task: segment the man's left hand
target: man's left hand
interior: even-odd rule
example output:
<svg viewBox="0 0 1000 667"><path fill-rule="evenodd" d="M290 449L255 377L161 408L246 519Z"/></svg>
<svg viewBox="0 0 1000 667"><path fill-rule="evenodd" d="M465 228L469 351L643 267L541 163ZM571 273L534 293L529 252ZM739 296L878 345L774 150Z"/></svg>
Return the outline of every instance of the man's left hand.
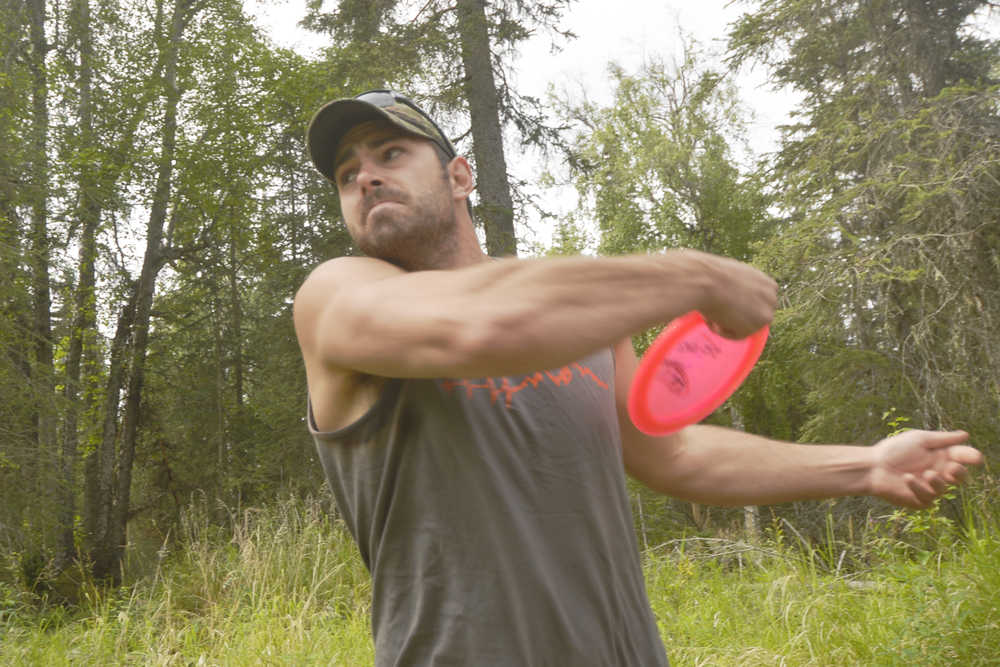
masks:
<svg viewBox="0 0 1000 667"><path fill-rule="evenodd" d="M950 487L962 483L968 475L968 466L981 464L985 458L979 450L964 444L969 436L965 431L931 431L909 430L879 441L874 447L874 463L870 478L871 494L898 505L915 509L927 508Z"/></svg>

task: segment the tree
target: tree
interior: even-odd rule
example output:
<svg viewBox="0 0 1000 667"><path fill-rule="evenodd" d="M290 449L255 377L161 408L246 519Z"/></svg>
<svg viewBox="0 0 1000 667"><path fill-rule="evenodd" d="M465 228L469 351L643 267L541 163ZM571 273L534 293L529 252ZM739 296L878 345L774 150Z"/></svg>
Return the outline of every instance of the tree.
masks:
<svg viewBox="0 0 1000 667"><path fill-rule="evenodd" d="M118 320L121 325L127 323L131 342L127 357L128 371L124 410L120 433L120 442L111 492L113 500L102 523L108 531L96 541L100 546L94 555L94 572L99 577L117 579L125 544L126 527L129 517L132 475L144 378L151 312L157 276L164 263L164 237L175 167L177 119L181 88L178 81L179 50L184 31L198 9L196 0L177 0L171 8L157 4L158 17L169 10L163 38L165 53L163 91L164 105L159 152L156 161L156 177L145 233L145 249L140 273L129 301L131 318ZM107 401L117 403L118 391L108 392ZM106 448L111 446L114 441L106 431L104 440Z"/></svg>
<svg viewBox="0 0 1000 667"><path fill-rule="evenodd" d="M201 489L223 505L268 496L283 486L314 491L321 481L303 425L305 382L291 323L291 297L312 266L327 257L350 251L347 232L336 220L336 196L307 165L302 144L306 122L323 97L327 68L270 46L236 2L173 1L138 7L125 0L94 5L88 0L75 0L67 5L0 4L4 27L0 41L0 273L0 540L31 557L32 580L63 567L79 555L99 579L119 580L125 547L153 536L158 548L190 494Z"/></svg>
<svg viewBox="0 0 1000 667"><path fill-rule="evenodd" d="M156 302L157 338L151 341L148 391L157 398L143 406L144 440L141 504L169 523L194 492L201 491L219 507L268 499L281 487L319 487L312 445L303 426L305 379L291 323L291 297L310 269L324 259L349 252L346 232L330 209L336 197L308 165L302 151L304 128L324 89L319 70L292 54L272 52L233 3L226 8L214 6L196 22L189 37L198 60L198 95L192 95L185 111L199 135L182 146L176 204L184 213L178 216L170 239L175 251L169 265L170 276Z"/></svg>
<svg viewBox="0 0 1000 667"><path fill-rule="evenodd" d="M102 447L114 464L99 475L113 488L107 537L93 541L114 550L101 556L106 565L97 571L113 575L124 542L125 526L143 513L171 521L192 491L201 490L222 504L242 502L278 488L277 480L302 470L285 462L288 453L309 443L302 426L304 379L291 328L290 298L313 262L315 252L326 250L343 232L310 198L310 183L317 180L303 160L301 137L321 87L299 58L270 50L237 3L180 3L164 8L164 29L151 31L162 46L163 81L154 80L157 144L149 144L153 195L144 232L145 248L139 276L127 275L115 338L112 342ZM261 384L283 398L264 407ZM268 423L257 412L280 407L287 409ZM285 372L268 378L257 371L262 367ZM282 333L268 338L260 329Z"/></svg>
<svg viewBox="0 0 1000 667"><path fill-rule="evenodd" d="M609 69L615 85L612 102L607 106L562 99L563 115L574 120L578 128L567 160L583 206L563 224L572 227L583 219L595 221L600 237L598 251L603 254L654 252L685 246L750 262L769 236L774 223L768 211L769 199L759 179L747 168L741 168L734 150L744 142L747 115L729 78L704 65L706 58L695 43L686 41L682 60L671 67L659 60L648 60L635 75L614 64ZM759 385L744 388L713 420L737 427L765 428L774 409ZM638 353L642 353L659 331L658 327L634 338ZM640 503L662 503L652 495L637 491ZM694 521L704 528L702 507L693 505ZM755 526L756 508L747 509L747 527ZM562 237L573 236L563 227Z"/></svg>
<svg viewBox="0 0 1000 667"><path fill-rule="evenodd" d="M493 73L488 25L485 0L457 0L456 8L463 66L465 72L464 89L470 115L475 161L478 172L477 189L480 203L478 210L485 226L487 251L490 256L517 255L513 218L513 206L505 157L501 127L499 97Z"/></svg>
<svg viewBox="0 0 1000 667"><path fill-rule="evenodd" d="M768 236L773 222L767 211L770 198L749 168L741 168L734 148L744 146L748 112L742 107L731 79L699 64L706 58L695 43L687 42L682 62L669 66L658 59L645 62L634 76L614 63L608 67L615 86L613 102L604 108L586 100L577 103L566 97L559 101L561 112L578 124L567 161L582 203L582 216L596 222L600 233L599 253L612 254L690 247L747 261L753 257L758 244Z"/></svg>
<svg viewBox="0 0 1000 667"><path fill-rule="evenodd" d="M48 462L56 459L56 425L54 351L51 316L51 291L50 284L51 244L49 228L50 167L49 160L49 83L47 57L51 47L46 36L45 5L44 0L29 0L26 4L28 10L30 49L28 61L31 74L31 128L29 138L30 209L29 256L33 317L31 336L34 346L34 355L31 367L31 382L35 389L36 411L35 424L37 440L36 491L40 496L46 495L49 488L42 476L42 470L49 468Z"/></svg>
<svg viewBox="0 0 1000 667"><path fill-rule="evenodd" d="M28 36L28 19L23 2L0 2L0 89L0 435L4 443L0 451L0 504L5 510L0 516L0 521L13 526L21 525L25 509L30 503L22 492L28 475L38 470L38 442L35 416L37 412L31 381L32 376L30 275L26 268L29 253L26 206L34 193L24 186L31 181L29 169L32 87L32 74L28 66L31 42Z"/></svg>
<svg viewBox="0 0 1000 667"><path fill-rule="evenodd" d="M68 563L76 556L75 519L77 512L77 473L80 445L80 416L83 406L80 396L85 350L89 359L92 374L96 365L96 271L98 256L97 241L101 215L101 201L96 166L88 150L95 145L93 90L94 52L89 0L77 0L72 23L79 52L78 85L79 143L85 148L76 164L80 165L80 180L77 203L77 218L80 227L78 277L72 304L72 320L66 354L64 375L60 493L59 504L61 531L58 561Z"/></svg>
<svg viewBox="0 0 1000 667"><path fill-rule="evenodd" d="M998 44L975 34L968 21L992 3L974 0L947 2L916 0L801 2L774 0L740 19L730 36L734 65L752 58L771 66L776 84L795 86L806 94L796 123L788 127L772 173L787 219L761 259L781 279L789 304L780 323L798 339L788 361L798 366L809 388L804 397L810 416L803 434L808 440L875 439L886 434L888 415L904 415L914 426L967 428L987 447L1000 435L995 380L1000 362L991 332L998 310L998 219L1000 131L997 103Z"/></svg>

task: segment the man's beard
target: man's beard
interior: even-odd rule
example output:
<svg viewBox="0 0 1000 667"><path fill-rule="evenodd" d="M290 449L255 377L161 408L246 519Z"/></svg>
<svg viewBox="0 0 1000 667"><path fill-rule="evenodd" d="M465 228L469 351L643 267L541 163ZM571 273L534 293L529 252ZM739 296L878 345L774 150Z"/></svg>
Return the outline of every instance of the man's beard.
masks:
<svg viewBox="0 0 1000 667"><path fill-rule="evenodd" d="M379 258L411 271L425 269L436 268L453 250L456 238L457 218L446 191L426 192L411 198L402 192L381 185L365 198L362 208L362 218L365 231L357 241L359 249L367 256ZM372 208L383 201L396 202L392 207L372 212Z"/></svg>

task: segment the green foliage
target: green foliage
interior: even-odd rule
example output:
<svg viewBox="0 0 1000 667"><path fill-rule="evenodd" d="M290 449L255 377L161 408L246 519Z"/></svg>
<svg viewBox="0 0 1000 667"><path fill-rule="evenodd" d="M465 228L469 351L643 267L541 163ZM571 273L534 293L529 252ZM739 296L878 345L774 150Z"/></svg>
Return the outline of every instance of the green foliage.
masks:
<svg viewBox="0 0 1000 667"><path fill-rule="evenodd" d="M797 338L782 354L802 375L806 418L801 437L815 441L871 441L881 432L880 415L893 406L912 416L914 426L967 428L988 449L998 436L996 371L1000 362L989 340L997 308L997 207L1000 140L995 83L991 76L998 61L998 45L967 28L968 19L986 2L917 3L900 0L868 4L844 0L835 3L768 1L737 23L730 37L734 64L753 58L771 66L775 83L794 86L807 94L796 123L786 128L784 141L770 173L785 220L759 256L759 262L782 282L786 304L780 323Z"/></svg>
<svg viewBox="0 0 1000 667"><path fill-rule="evenodd" d="M428 2L339 0L330 11L324 11L323 3L311 2L302 24L308 29L331 37L331 46L324 60L330 69L331 81L341 82L348 95L370 88L390 84L405 90L421 91L435 111L451 112L467 109L467 101L463 97L460 46L457 28L457 10L454 4L432 0ZM558 139L554 129L543 123L544 112L538 100L521 96L508 84L510 61L520 43L541 30L556 37L569 38L571 34L559 28L559 22L572 0L548 0L544 2L527 2L523 0L485 1L492 59L503 74L498 81L502 121L513 126L529 144L539 145ZM455 133L464 136L464 129Z"/></svg>
<svg viewBox="0 0 1000 667"><path fill-rule="evenodd" d="M878 556L866 564L841 558L842 551L834 550L832 560L807 543L798 541L793 525L784 521L771 530L771 539L759 545L716 538L677 539L646 553L647 586L673 664L754 665L792 664L967 665L992 665L998 650L1000 619L995 603L1000 584L996 571L999 534L996 513L976 514L967 531L959 534L942 525L936 526L938 549L914 553L907 545L869 531L850 547Z"/></svg>
<svg viewBox="0 0 1000 667"><path fill-rule="evenodd" d="M614 101L605 109L586 101L577 104L565 99L559 102L565 115L576 121L578 129L570 154L570 167L580 196L601 232L600 252L607 254L660 250L672 247L691 247L746 260L751 257L753 244L765 239L770 222L767 212L768 198L753 177L741 172L732 148L744 135L746 113L741 107L730 79L700 65L702 54L693 43L688 45L683 62L672 69L654 59L633 76L614 64L609 69L615 84Z"/></svg>
<svg viewBox="0 0 1000 667"><path fill-rule="evenodd" d="M321 479L303 423L304 380L291 326L290 299L310 269L322 259L351 251L328 186L321 183L303 156L304 126L324 95L323 71L292 53L271 48L235 2L180 4L187 25L178 42L179 63L176 89L164 90L171 3L140 5L124 2L73 4L70 12L57 5L47 16L52 45L48 76L54 107L49 141L53 152L50 237L62 240L53 247L53 339L58 342L53 395L34 379L31 366L31 274L25 270L27 202L7 186L27 169L22 149L2 151L0 170L0 430L0 539L5 549L34 551L57 571L74 555L53 544L59 531L79 538L93 523L105 498L121 496L95 486L103 474L109 483L133 465L122 462L119 432L131 365L115 366L131 355L133 294L145 239L140 222L148 218L161 152L167 93L178 96L179 123L174 143L163 243L146 258L160 267L151 327L129 515L140 544L169 532L180 508L196 489L229 501L267 496L283 485L317 489ZM24 58L8 57L0 80L0 143L24 147L30 111ZM37 405L54 405L68 449L37 446ZM85 294L80 245L95 240L97 289ZM66 398L72 340L83 340L82 369L77 395ZM77 306L94 311L79 330ZM109 383L116 367L124 372L125 386ZM121 336L116 349L109 338L118 324Z"/></svg>
<svg viewBox="0 0 1000 667"><path fill-rule="evenodd" d="M252 29L238 5L215 7L195 23L190 55L192 95L188 106L177 200L181 212L172 231L176 257L157 303L157 335L151 344L147 389L158 399L144 403L146 429L139 457L138 503L155 505L160 523L167 526L191 493L201 490L232 504L270 497L282 484L314 489L321 483L311 444L303 428L305 378L291 323L291 297L310 269L325 258L350 253L346 234L325 202L316 205L320 185L302 154L301 137L314 106L320 102L316 71L295 54L270 50Z"/></svg>

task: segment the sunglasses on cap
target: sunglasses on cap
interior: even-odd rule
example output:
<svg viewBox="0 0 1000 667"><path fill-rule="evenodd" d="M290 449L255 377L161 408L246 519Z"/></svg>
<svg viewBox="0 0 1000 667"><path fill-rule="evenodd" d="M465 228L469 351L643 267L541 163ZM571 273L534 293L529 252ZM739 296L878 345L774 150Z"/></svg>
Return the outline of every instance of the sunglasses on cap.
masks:
<svg viewBox="0 0 1000 667"><path fill-rule="evenodd" d="M450 159L457 154L451 143L435 121L409 98L389 89L376 89L364 92L354 97L337 99L324 105L314 116L307 131L307 148L314 164L329 180L334 181L333 168L334 154L341 139L350 128L364 121L380 117L409 133L428 139L438 145Z"/></svg>
<svg viewBox="0 0 1000 667"><path fill-rule="evenodd" d="M392 107L401 104L411 109L421 116L433 129L438 139L431 138L441 145L449 157L454 157L457 153L443 131L432 118L410 99L403 95L389 89L374 89L358 95L353 98L380 108Z"/></svg>

